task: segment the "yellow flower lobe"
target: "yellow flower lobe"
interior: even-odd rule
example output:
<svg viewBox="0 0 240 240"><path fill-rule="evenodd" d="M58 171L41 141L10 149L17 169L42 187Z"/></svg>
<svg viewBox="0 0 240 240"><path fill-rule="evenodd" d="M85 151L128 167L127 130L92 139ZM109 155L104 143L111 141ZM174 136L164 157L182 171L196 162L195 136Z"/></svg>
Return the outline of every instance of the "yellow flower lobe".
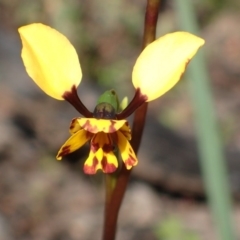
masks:
<svg viewBox="0 0 240 240"><path fill-rule="evenodd" d="M82 74L78 57L74 48L66 37L54 29L40 23L35 23L19 28L18 30L23 44L22 53L22 57L27 73L33 80L45 93L58 100L64 100L63 95L66 91L71 91L73 86L77 87L81 80Z"/></svg>
<svg viewBox="0 0 240 240"><path fill-rule="evenodd" d="M159 97L165 93L169 90L178 82L185 70L188 63L196 53L199 48L204 44L204 40L194 35L187 32L174 32L161 37L150 44L145 48L138 58L133 69L132 78L133 84L136 89L140 89L141 94L147 96L147 102L155 99Z"/></svg>

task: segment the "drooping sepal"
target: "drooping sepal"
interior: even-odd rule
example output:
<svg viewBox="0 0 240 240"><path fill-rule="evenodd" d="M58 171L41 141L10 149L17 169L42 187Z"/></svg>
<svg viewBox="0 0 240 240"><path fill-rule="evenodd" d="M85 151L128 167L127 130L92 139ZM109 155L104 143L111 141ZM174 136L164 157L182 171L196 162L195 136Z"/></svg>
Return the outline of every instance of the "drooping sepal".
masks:
<svg viewBox="0 0 240 240"><path fill-rule="evenodd" d="M73 134L63 145L60 149L57 155L57 160L61 160L63 156L67 155L75 151L81 147L89 140L90 140L93 135L94 134L92 134L88 132L83 129L81 129Z"/></svg>
<svg viewBox="0 0 240 240"><path fill-rule="evenodd" d="M119 150L120 153L123 161L127 169L131 169L132 167L137 165L138 161L138 160L136 156L134 151L129 142L122 132L118 131L117 134L117 143Z"/></svg>

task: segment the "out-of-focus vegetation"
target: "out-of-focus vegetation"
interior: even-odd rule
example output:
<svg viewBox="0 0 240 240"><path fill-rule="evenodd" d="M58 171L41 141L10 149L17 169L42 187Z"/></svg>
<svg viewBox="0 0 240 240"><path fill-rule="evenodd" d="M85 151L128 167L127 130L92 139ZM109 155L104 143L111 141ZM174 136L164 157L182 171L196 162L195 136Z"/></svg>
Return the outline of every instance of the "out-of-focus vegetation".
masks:
<svg viewBox="0 0 240 240"><path fill-rule="evenodd" d="M168 240L200 240L200 239L197 233L185 229L180 220L176 216L172 216L167 218L162 222L160 223L156 230L156 234L159 240L161 239Z"/></svg>
<svg viewBox="0 0 240 240"><path fill-rule="evenodd" d="M195 115L195 121L198 146L201 166L208 202L213 215L220 239L225 240L235 239L235 232L233 222L232 214L231 193L226 161L222 144L219 132L219 128L214 109L211 82L206 63L205 57L200 52L190 65L188 73L190 89ZM199 34L199 29L196 16L196 12L191 1L186 0L183 4L180 0L176 0L177 10L181 29L197 34Z"/></svg>

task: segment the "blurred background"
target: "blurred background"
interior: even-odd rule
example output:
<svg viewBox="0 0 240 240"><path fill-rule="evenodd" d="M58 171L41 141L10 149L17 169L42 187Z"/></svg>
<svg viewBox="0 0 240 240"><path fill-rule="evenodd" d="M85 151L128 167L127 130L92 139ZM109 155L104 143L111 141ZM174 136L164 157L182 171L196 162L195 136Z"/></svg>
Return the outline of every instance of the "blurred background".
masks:
<svg viewBox="0 0 240 240"><path fill-rule="evenodd" d="M84 77L78 90L82 101L90 110L94 109L98 97L103 91L114 88L121 99L125 96L132 98L134 91L131 81L131 71L141 50L146 0L104 0L100 1L60 0L0 0L0 177L0 240L86 240L101 239L103 220L104 192L102 173L95 176L85 176L81 170L89 151L88 145L58 162L55 158L58 149L69 136L68 130L71 119L80 115L66 102L52 99L43 93L26 74L20 57L21 45L17 30L20 26L35 22L41 22L55 28L67 36L78 51ZM139 164L134 170L120 213L117 240L147 240L197 240L218 239L206 200L199 161L194 124L194 116L187 78L183 77L179 84L162 98L150 103L145 131L139 154ZM201 31L200 35L206 40L205 51L211 81L214 104L226 158L228 176L234 201L234 223L240 223L240 209L238 204L240 195L240 30L240 3L236 0L194 0L194 6ZM157 36L178 30L177 7L174 0L163 1L159 14Z"/></svg>

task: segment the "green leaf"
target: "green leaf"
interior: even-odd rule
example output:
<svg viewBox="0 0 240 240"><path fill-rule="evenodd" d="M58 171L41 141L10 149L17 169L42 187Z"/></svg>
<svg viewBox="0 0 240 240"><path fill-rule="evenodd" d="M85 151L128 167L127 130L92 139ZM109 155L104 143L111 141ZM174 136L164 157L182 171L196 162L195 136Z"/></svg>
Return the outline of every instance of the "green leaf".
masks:
<svg viewBox="0 0 240 240"><path fill-rule="evenodd" d="M97 104L103 103L107 103L111 105L112 105L112 107L116 110L114 111L118 111L119 109L119 102L118 97L115 91L113 90L109 90L105 92L99 97L99 98L97 102Z"/></svg>

